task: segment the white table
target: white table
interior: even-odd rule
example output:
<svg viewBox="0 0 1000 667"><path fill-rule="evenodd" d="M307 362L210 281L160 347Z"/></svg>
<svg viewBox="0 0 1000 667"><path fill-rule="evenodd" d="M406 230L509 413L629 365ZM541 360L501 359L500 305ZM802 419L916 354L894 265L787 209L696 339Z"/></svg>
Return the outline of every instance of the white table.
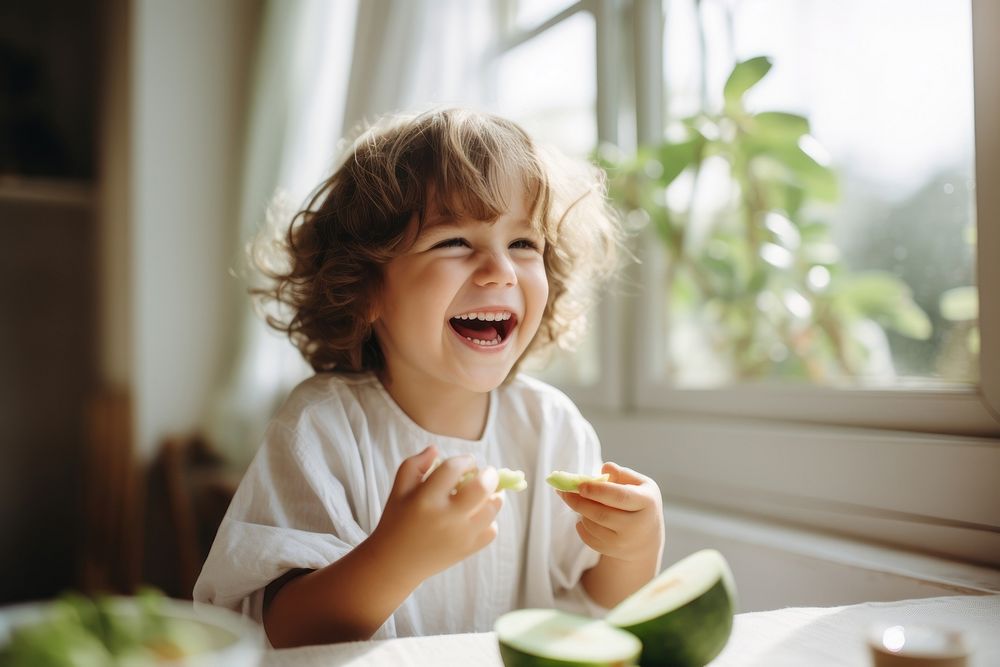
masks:
<svg viewBox="0 0 1000 667"><path fill-rule="evenodd" d="M970 662L970 667L1000 667L1000 595L943 597L826 608L793 608L737 615L732 636L723 653L711 663L712 667L789 667L862 666L872 664L865 641L867 629L873 624L930 624L959 628L966 632L977 647ZM448 666L502 667L495 636L492 632L351 643L272 651L265 656L262 667L329 667L334 665L403 667Z"/></svg>

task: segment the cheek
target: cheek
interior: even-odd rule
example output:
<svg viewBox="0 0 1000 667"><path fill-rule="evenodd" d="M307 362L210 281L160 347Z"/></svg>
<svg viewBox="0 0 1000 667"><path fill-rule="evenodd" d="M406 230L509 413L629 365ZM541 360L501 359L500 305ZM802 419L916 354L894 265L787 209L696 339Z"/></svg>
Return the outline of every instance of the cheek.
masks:
<svg viewBox="0 0 1000 667"><path fill-rule="evenodd" d="M412 278L406 266L390 266L384 276L382 289L378 298L379 324L391 334L397 334L401 328L401 324L411 319L412 315L411 311L419 309L419 303L415 302L414 294L406 289Z"/></svg>
<svg viewBox="0 0 1000 667"><path fill-rule="evenodd" d="M407 329L413 331L420 323L433 321L432 315L443 315L454 296L455 277L443 266L408 266L387 276L386 287L386 296L382 301L383 315L386 320L402 323Z"/></svg>
<svg viewBox="0 0 1000 667"><path fill-rule="evenodd" d="M544 265L540 263L525 274L524 282L526 298L528 299L534 310L536 319L540 321L543 311L548 300L549 290L549 284L547 274Z"/></svg>

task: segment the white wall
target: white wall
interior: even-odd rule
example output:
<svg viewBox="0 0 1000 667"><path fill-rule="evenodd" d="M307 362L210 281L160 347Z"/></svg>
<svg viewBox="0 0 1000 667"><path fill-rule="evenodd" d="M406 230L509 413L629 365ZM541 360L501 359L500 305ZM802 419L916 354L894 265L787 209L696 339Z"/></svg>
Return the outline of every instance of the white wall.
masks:
<svg viewBox="0 0 1000 667"><path fill-rule="evenodd" d="M136 443L139 456L148 457L165 435L194 431L220 373L231 315L225 299L228 267L232 261L244 123L247 77L252 64L250 49L259 11L259 3L244 0L178 1L135 0L131 28L131 180L131 272L132 384L134 388Z"/></svg>
<svg viewBox="0 0 1000 667"><path fill-rule="evenodd" d="M814 446L822 433L821 427L806 427L793 438L795 447L753 456L749 436L756 426L749 424L726 436L745 447L740 457L729 456L701 433L685 431L680 417L612 416L593 411L587 413L602 440L604 458L633 467L656 480L666 501L665 510L667 540L664 563L668 565L701 548L716 548L727 558L733 570L744 612L795 606L825 606L875 601L1000 591L1000 569L959 562L953 552L903 538L925 527L920 523L900 520L900 516L824 502L818 478L838 483L850 494L864 479L864 471L838 468ZM817 469L808 486L812 492L778 495L762 504L750 489L765 488L792 473L795 456ZM893 479L891 475L882 481L878 494L906 493L923 494L931 502L943 503L939 489L903 475ZM951 450L931 473L945 479L948 465L959 461L964 450ZM986 510L993 506L976 493L973 480L966 477L970 505ZM927 525L927 531L939 530L957 540L963 531L959 527ZM875 470L881 442L873 441L869 447L869 467ZM980 464L985 478L994 469L991 460ZM872 505L885 501L891 507L891 498L872 498ZM729 485L719 483L728 478L743 482ZM973 552L989 555L986 547ZM984 533L964 529L978 537Z"/></svg>

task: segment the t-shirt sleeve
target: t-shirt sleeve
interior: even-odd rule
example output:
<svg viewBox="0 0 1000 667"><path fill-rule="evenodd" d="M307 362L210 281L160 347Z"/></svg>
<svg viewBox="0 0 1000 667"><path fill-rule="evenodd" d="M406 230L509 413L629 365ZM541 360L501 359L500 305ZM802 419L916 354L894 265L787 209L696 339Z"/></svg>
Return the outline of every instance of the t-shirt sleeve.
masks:
<svg viewBox="0 0 1000 667"><path fill-rule="evenodd" d="M245 612L259 622L262 617L263 591L268 584L292 569L319 569L339 559L368 536L355 519L343 480L361 478L360 470L351 469L361 464L337 453L337 448L321 442L319 434L308 429L294 430L279 422L272 422L265 436L263 445L248 469L221 524L194 590L194 600Z"/></svg>
<svg viewBox="0 0 1000 667"><path fill-rule="evenodd" d="M601 555L582 542L575 527L580 517L553 494L552 541L553 556L550 566L550 572L556 604L560 609L596 617L603 616L608 611L590 599L583 587L581 580L583 573L597 564ZM599 474L602 463L600 442L592 426L574 409L568 417L566 428L567 442L560 446L566 456L560 456L556 469L589 474Z"/></svg>

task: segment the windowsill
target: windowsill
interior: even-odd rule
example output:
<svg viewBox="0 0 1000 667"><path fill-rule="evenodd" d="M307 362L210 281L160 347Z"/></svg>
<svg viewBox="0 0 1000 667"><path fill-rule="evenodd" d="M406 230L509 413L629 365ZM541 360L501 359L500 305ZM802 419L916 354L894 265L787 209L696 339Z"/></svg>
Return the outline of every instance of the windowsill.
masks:
<svg viewBox="0 0 1000 667"><path fill-rule="evenodd" d="M668 528L667 542L671 528L697 532L710 540L714 538L737 542L788 555L821 561L869 573L892 576L947 589L939 594L990 594L1000 592L1000 570L970 564L860 541L841 536L825 534L761 520L690 506L668 503L664 508L664 515Z"/></svg>

